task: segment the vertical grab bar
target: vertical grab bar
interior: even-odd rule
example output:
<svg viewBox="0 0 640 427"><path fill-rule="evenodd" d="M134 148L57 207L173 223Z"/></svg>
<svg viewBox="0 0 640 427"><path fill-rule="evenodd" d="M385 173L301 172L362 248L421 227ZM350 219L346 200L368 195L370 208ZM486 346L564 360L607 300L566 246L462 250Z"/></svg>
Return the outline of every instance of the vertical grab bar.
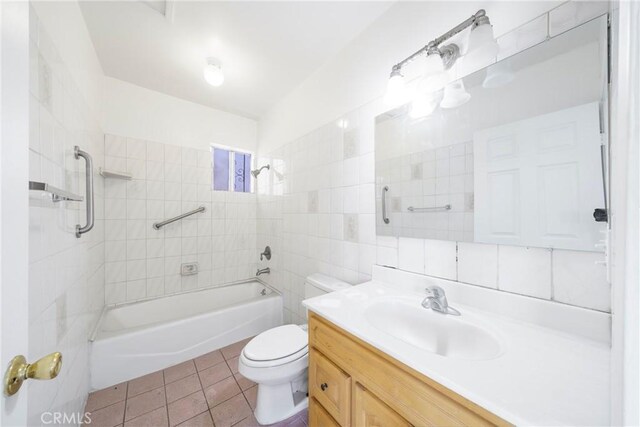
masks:
<svg viewBox="0 0 640 427"><path fill-rule="evenodd" d="M389 187L385 185L382 189L381 199L382 209L382 216L383 222L388 225L390 221L386 213L386 193L389 189Z"/></svg>
<svg viewBox="0 0 640 427"><path fill-rule="evenodd" d="M81 157L85 160L86 169L85 169L86 183L86 225L82 228L80 224L76 225L76 237L80 238L82 234L86 233L92 229L94 225L94 205L93 182L93 166L92 157L86 152L80 149L79 146L74 146L74 155L77 160Z"/></svg>

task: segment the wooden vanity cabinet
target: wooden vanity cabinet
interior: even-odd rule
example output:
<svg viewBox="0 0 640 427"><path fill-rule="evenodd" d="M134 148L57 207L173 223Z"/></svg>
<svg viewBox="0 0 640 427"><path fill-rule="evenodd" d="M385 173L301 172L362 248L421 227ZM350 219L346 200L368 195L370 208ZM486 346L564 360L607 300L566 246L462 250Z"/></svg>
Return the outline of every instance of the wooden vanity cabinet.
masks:
<svg viewBox="0 0 640 427"><path fill-rule="evenodd" d="M344 427L445 426L506 426L510 424L479 406L455 393L343 330L315 313L309 312L309 421L311 427L339 426Z"/></svg>

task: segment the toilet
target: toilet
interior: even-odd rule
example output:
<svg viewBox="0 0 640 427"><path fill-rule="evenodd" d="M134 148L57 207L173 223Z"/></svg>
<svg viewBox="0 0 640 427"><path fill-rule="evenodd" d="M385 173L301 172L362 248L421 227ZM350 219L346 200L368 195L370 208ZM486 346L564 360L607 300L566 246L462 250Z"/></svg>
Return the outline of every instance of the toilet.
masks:
<svg viewBox="0 0 640 427"><path fill-rule="evenodd" d="M257 402L254 414L257 421L261 424L272 424L287 419L308 406L307 390L308 344L307 325L289 324L270 329L258 335L246 344L240 356L238 366L240 374L258 384ZM305 298L310 298L349 287L349 284L328 276L316 273L307 277L305 281Z"/></svg>

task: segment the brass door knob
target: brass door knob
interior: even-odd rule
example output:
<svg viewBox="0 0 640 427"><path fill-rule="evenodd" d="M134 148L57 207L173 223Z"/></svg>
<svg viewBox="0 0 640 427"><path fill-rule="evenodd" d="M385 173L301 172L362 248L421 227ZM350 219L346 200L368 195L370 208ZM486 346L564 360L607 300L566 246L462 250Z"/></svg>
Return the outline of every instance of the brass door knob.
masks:
<svg viewBox="0 0 640 427"><path fill-rule="evenodd" d="M40 359L32 364L28 364L25 357L21 355L14 357L11 361L4 376L4 394L10 396L16 393L20 388L25 380L30 379L47 380L55 378L60 371L62 364L62 354L58 352L54 352Z"/></svg>

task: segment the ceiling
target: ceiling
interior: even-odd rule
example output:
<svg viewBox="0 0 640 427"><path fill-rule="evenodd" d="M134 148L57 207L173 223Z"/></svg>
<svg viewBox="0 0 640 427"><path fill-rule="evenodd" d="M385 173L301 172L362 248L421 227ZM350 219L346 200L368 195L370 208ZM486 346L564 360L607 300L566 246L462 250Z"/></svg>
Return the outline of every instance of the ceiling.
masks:
<svg viewBox="0 0 640 427"><path fill-rule="evenodd" d="M147 2L115 1L81 1L80 6L105 75L153 90L215 108L257 119L271 106L297 86L326 61L338 52L391 6L392 1L262 1L258 2L230 1L197 2L193 1ZM202 72L206 57L217 57L222 62L226 82L220 87L215 88L205 83Z"/></svg>

